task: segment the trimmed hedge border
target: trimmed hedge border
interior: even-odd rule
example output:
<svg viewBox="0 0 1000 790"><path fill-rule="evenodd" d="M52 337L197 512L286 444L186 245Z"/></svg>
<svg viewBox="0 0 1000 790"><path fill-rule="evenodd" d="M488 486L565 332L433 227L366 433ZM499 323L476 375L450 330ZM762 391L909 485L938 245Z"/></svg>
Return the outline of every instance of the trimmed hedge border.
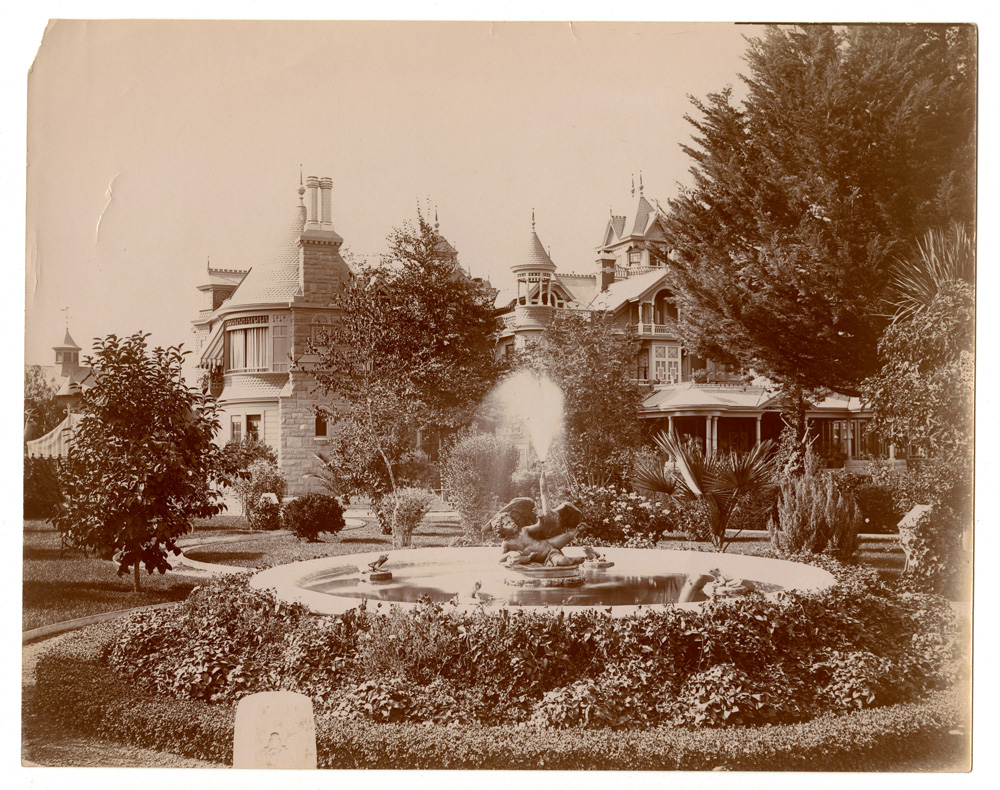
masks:
<svg viewBox="0 0 1000 790"><path fill-rule="evenodd" d="M958 727L968 731L969 688L963 686L931 693L924 701L863 710L852 714L823 716L802 724L714 730L655 728L644 730L565 730L504 727L384 724L355 720L324 719L317 722L318 763L322 768L437 769L684 770L747 770L871 771L906 756L920 756ZM100 661L112 632L107 625L98 625L79 632L38 660L35 714L39 724L225 764L231 764L235 707L144 695L113 675Z"/></svg>

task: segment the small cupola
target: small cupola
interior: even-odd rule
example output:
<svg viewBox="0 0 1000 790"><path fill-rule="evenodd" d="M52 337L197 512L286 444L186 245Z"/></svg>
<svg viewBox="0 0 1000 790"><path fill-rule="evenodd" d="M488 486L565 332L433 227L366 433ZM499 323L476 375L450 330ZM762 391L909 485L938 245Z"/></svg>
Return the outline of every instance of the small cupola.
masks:
<svg viewBox="0 0 1000 790"><path fill-rule="evenodd" d="M534 210L532 210L532 226L527 253L522 261L510 267L517 280L517 305L552 305L553 301L551 288L556 267L537 234Z"/></svg>
<svg viewBox="0 0 1000 790"><path fill-rule="evenodd" d="M61 376L66 377L71 375L79 369L79 354L81 347L77 345L71 336L67 326L64 339L61 345L54 346L55 356L55 364L60 367L60 372Z"/></svg>

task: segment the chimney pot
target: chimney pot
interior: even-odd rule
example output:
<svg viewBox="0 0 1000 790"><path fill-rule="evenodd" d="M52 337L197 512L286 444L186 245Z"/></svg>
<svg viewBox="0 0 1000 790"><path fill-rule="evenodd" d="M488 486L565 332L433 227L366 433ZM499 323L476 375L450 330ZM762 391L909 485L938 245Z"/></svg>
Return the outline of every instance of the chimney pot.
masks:
<svg viewBox="0 0 1000 790"><path fill-rule="evenodd" d="M317 229L319 222L318 195L319 179L315 176L309 176L306 180L306 185L308 192L306 228L310 229Z"/></svg>
<svg viewBox="0 0 1000 790"><path fill-rule="evenodd" d="M321 204L322 212L320 220L325 229L332 229L332 179L328 177L320 178L319 185L321 192Z"/></svg>

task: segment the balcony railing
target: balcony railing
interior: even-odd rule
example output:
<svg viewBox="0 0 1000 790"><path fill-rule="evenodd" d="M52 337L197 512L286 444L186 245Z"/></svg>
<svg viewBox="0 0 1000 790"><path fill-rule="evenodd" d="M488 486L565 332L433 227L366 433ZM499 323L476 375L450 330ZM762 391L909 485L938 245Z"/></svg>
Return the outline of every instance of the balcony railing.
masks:
<svg viewBox="0 0 1000 790"><path fill-rule="evenodd" d="M640 322L636 326L635 330L638 335L644 335L663 336L676 337L676 328L671 324L660 324Z"/></svg>

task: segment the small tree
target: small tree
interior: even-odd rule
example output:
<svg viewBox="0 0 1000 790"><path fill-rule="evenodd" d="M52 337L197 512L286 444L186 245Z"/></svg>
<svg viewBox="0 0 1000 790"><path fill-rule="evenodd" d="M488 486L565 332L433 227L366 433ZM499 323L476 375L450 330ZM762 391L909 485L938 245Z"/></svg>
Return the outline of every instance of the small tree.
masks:
<svg viewBox="0 0 1000 790"><path fill-rule="evenodd" d="M540 342L530 345L520 361L521 365L549 378L562 390L564 397L564 423L563 444L569 476L580 486L623 484L627 481L634 451L639 446L640 436L638 410L642 397L634 376L635 339L625 329L614 324L608 316L601 314L558 313L544 331Z"/></svg>
<svg viewBox="0 0 1000 790"><path fill-rule="evenodd" d="M244 472L230 485L240 502L251 529L278 529L280 524L280 503L287 490L287 484L283 474L275 464L263 457L252 462ZM268 494L273 494L276 501L270 502L262 497Z"/></svg>
<svg viewBox="0 0 1000 790"><path fill-rule="evenodd" d="M496 325L492 304L492 292L480 282L471 279L459 268L453 251L430 223L420 216L416 227L407 223L389 236L390 253L380 265L362 265L360 274L335 300L339 313L317 353L316 378L323 390L339 397L345 406L334 415L342 424L331 448L339 469L354 488L374 498L405 485L399 474L416 447L417 431L451 432L469 424L479 403L496 381L501 368L495 354Z"/></svg>
<svg viewBox="0 0 1000 790"><path fill-rule="evenodd" d="M65 418L65 412L55 400L56 386L44 374L41 367L36 364L26 367L24 386L24 409L25 439L33 438L29 433L40 437L54 428Z"/></svg>
<svg viewBox="0 0 1000 790"><path fill-rule="evenodd" d="M166 552L180 553L175 540L191 528L192 519L212 517L222 511L221 496L212 486L223 481L222 449L211 441L219 426L215 401L185 383L181 368L185 354L180 347L147 349L146 335L138 333L123 339L113 335L94 341L94 355L86 360L93 369L92 386L82 392L83 419L73 432L64 475L66 506L50 520L74 544L94 551L103 558L116 557L119 575L133 570L135 591L140 591L140 565L145 565L148 573L170 570Z"/></svg>

